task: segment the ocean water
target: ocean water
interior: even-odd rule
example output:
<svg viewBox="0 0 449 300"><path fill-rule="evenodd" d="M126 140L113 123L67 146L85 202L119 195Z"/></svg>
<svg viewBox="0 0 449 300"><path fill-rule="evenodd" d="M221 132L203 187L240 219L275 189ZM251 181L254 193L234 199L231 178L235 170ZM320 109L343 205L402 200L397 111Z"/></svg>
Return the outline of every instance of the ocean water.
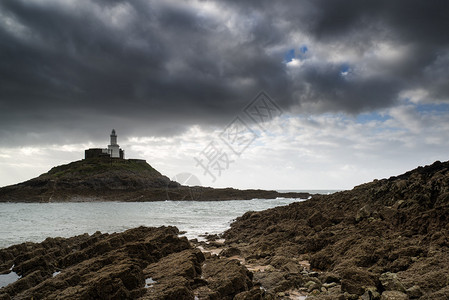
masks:
<svg viewBox="0 0 449 300"><path fill-rule="evenodd" d="M235 200L227 201L171 201L149 202L80 202L58 203L0 203L0 248L4 248L9 246L27 241L36 242L41 242L47 237L68 237L85 233L91 234L97 231L105 233L121 232L128 229L140 226L154 226L171 225L176 226L182 231L186 231L185 235L189 238L197 238L206 233L213 234L222 232L229 228L230 223L237 217L248 211L259 211L304 200L305 199L279 198L273 199Z"/></svg>

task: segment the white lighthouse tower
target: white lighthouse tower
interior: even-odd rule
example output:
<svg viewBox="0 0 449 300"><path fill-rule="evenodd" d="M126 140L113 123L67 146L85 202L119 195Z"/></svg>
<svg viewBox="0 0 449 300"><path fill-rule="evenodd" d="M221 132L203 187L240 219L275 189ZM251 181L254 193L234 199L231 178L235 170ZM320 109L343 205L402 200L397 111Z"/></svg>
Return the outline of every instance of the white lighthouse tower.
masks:
<svg viewBox="0 0 449 300"><path fill-rule="evenodd" d="M96 158L100 158L109 157L114 158L125 159L125 151L118 146L117 141L117 136L115 130L116 129L113 129L110 136L110 145L108 145L108 148L90 148L85 150L85 159Z"/></svg>
<svg viewBox="0 0 449 300"><path fill-rule="evenodd" d="M119 158L121 157L120 152L120 148L118 144L117 143L117 136L115 130L116 129L113 129L110 136L110 145L108 145L108 151L111 157L115 158Z"/></svg>

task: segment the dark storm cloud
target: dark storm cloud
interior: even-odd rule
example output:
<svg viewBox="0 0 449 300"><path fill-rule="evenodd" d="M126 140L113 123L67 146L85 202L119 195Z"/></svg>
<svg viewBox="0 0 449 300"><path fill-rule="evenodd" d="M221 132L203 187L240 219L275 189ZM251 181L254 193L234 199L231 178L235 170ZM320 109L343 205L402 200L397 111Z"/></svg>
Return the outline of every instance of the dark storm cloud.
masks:
<svg viewBox="0 0 449 300"><path fill-rule="evenodd" d="M190 124L211 124L220 126L228 122L261 90L267 91L287 110L292 106L314 103L319 111L339 111L352 113L393 106L403 90L428 89L431 96L441 101L447 100L449 92L446 85L448 58L448 4L444 1L295 1L283 2L265 1L193 2L189 4L167 1L44 1L2 0L0 6L0 143L4 145L26 143L71 141L102 136L107 128L121 127L124 134L168 135L181 131ZM338 45L338 51L354 50L361 57L352 65L348 61L354 76L342 76L342 65L321 55L305 61L301 68L291 69L283 62L285 53L293 48L297 53L302 42L291 38L300 32L312 45L308 45L313 56L318 48L326 49L327 45ZM374 75L357 77L361 58L382 41L407 48L407 53L394 63L367 62L367 66L381 68ZM200 5L212 5L212 9L200 9Z"/></svg>
<svg viewBox="0 0 449 300"><path fill-rule="evenodd" d="M395 79L388 76L378 77L367 80L352 79L348 80L342 73L340 65L327 64L323 65L316 65L303 68L299 74L295 77L297 79L296 84L293 90L300 91L299 99L302 103L306 103L313 99L313 103L316 109L320 111L345 111L351 113L388 107L396 96L399 84ZM313 82L313 88L311 89L306 86Z"/></svg>

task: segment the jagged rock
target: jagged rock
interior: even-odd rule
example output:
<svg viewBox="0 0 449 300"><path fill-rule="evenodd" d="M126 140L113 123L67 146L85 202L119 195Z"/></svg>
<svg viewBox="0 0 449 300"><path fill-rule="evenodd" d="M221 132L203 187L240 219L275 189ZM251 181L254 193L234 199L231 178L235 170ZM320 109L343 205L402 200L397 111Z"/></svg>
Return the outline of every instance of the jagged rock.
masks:
<svg viewBox="0 0 449 300"><path fill-rule="evenodd" d="M449 162L435 162L434 164L412 170L401 175L360 185L349 191L340 192L330 195L315 195L309 200L256 213L258 218L251 218L252 214L246 214L236 220L225 234L226 244L238 246L245 258L251 257L265 264L276 264L276 270L287 271L285 262L278 265L272 258L279 256L300 260L308 260L310 267L320 272L331 272L341 278L342 295L347 292L348 297L359 297L365 294L367 287L382 287L379 279L384 272L396 273L399 284L395 280L391 287L405 293L404 287L419 286L424 298L438 299L437 295L446 295L447 278L445 274L449 273L449 218ZM344 276L349 270L362 270L357 276ZM299 274L306 276L310 274L301 270ZM325 282L320 274L319 279ZM392 284L385 282L386 287Z"/></svg>
<svg viewBox="0 0 449 300"><path fill-rule="evenodd" d="M334 273L329 272L325 272L325 273L320 274L320 280L325 284L336 283L340 283L340 276Z"/></svg>
<svg viewBox="0 0 449 300"><path fill-rule="evenodd" d="M320 290L321 288L321 284L313 281L308 281L304 286L306 289L307 287L308 292L312 292L314 290Z"/></svg>
<svg viewBox="0 0 449 300"><path fill-rule="evenodd" d="M350 294L359 295L363 295L365 292L365 287L375 286L376 284L375 280L373 279L373 275L366 271L362 269L351 268L346 270L342 273L342 279L341 281L342 291L347 292Z"/></svg>
<svg viewBox="0 0 449 300"><path fill-rule="evenodd" d="M381 295L377 290L375 287L367 287L369 288L365 288L365 293L361 296L361 300L379 300L381 296Z"/></svg>
<svg viewBox="0 0 449 300"><path fill-rule="evenodd" d="M203 267L203 277L207 282L210 289L217 292L220 296L220 299L231 299L238 294L250 290L253 286L253 281L252 283L253 274L248 271L246 267L242 266L238 260L231 260L212 258L206 261L206 263Z"/></svg>
<svg viewBox="0 0 449 300"><path fill-rule="evenodd" d="M327 219L319 212L315 212L315 213L311 215L308 219L308 222L309 226L313 227L320 226L324 223L325 223Z"/></svg>
<svg viewBox="0 0 449 300"><path fill-rule="evenodd" d="M207 283L200 279L202 272L201 265L205 259L201 251L197 249L188 249L181 252L174 253L167 256L158 261L147 266L143 271L144 277L153 283L151 287L148 287L146 292L143 296L143 299L191 299L193 296L193 289Z"/></svg>
<svg viewBox="0 0 449 300"><path fill-rule="evenodd" d="M380 281L383 287L386 291L396 291L405 292L405 289L403 285L399 280L396 273L387 272L382 274L379 278Z"/></svg>
<svg viewBox="0 0 449 300"><path fill-rule="evenodd" d="M254 274L254 280L260 283L263 288L270 292L278 292L287 290L294 286L296 282L288 280L285 273L277 271L272 272L258 272ZM304 280L299 283L304 283Z"/></svg>
<svg viewBox="0 0 449 300"><path fill-rule="evenodd" d="M276 255L269 260L270 265L277 269L279 269L286 272L290 274L300 274L303 269L299 264L290 258L284 256Z"/></svg>
<svg viewBox="0 0 449 300"><path fill-rule="evenodd" d="M430 300L449 299L449 287L447 286L433 293L427 294L420 298L421 299L426 300Z"/></svg>
<svg viewBox="0 0 449 300"><path fill-rule="evenodd" d="M258 300L267 299L267 297L265 297L265 292L261 289L259 287L255 287L249 291L242 292L236 295L233 299L234 300Z"/></svg>
<svg viewBox="0 0 449 300"><path fill-rule="evenodd" d="M241 255L241 251L238 248L232 247L228 248L226 248L222 250L219 254L221 256L228 257L237 256Z"/></svg>
<svg viewBox="0 0 449 300"><path fill-rule="evenodd" d="M323 286L324 287L328 289L329 289L338 285L337 283L333 282L331 283L324 283L322 284Z"/></svg>
<svg viewBox="0 0 449 300"><path fill-rule="evenodd" d="M420 287L416 285L415 285L410 288L406 290L406 294L408 295L410 299L416 299L420 298L423 294L423 293Z"/></svg>
<svg viewBox="0 0 449 300"><path fill-rule="evenodd" d="M215 234L207 234L203 237L208 241L214 241L220 238L219 235Z"/></svg>
<svg viewBox="0 0 449 300"><path fill-rule="evenodd" d="M384 291L381 296L381 300L408 300L409 298L406 294L398 291Z"/></svg>
<svg viewBox="0 0 449 300"><path fill-rule="evenodd" d="M25 243L0 250L2 268L0 272L5 272L12 269L23 277L0 290L2 299L66 299L192 299L197 295L209 299L233 299L238 293L241 299L256 299L265 293L258 293L257 289L251 290L253 286L252 273L237 260L219 259L216 255L207 259L199 249L192 248L186 237L178 237L179 231L174 227L149 228L139 227L122 233L104 234L97 232L92 235L86 234L70 238L49 238L41 243Z"/></svg>
<svg viewBox="0 0 449 300"><path fill-rule="evenodd" d="M286 264L282 266L282 270L283 270L289 273L290 274L299 274L301 270L301 268L296 263L292 262L287 262Z"/></svg>
<svg viewBox="0 0 449 300"><path fill-rule="evenodd" d="M370 217L372 212L369 206L370 205L364 205L363 207L358 210L355 219L357 223L363 219Z"/></svg>
<svg viewBox="0 0 449 300"><path fill-rule="evenodd" d="M110 298L133 299L143 295L145 282L143 268L147 265L155 262L168 255L191 248L187 239L177 237L179 231L174 227L149 228L139 227L122 233L106 234L96 233L92 235L83 235L66 239L48 239L41 243L30 243L13 246L5 249L1 249L2 257L9 257L6 253L15 253L15 258L11 261L5 261L6 265L14 265L14 270L23 277L17 281L1 289L0 293L8 294L13 299L48 298L70 299L79 298ZM56 270L60 272L57 276L53 276Z"/></svg>

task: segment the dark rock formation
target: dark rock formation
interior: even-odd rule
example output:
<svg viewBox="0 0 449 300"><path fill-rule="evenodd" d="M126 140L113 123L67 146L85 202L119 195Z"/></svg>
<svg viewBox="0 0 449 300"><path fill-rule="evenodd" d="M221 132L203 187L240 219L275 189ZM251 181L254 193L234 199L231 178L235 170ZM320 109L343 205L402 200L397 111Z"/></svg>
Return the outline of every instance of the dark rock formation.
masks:
<svg viewBox="0 0 449 300"><path fill-rule="evenodd" d="M22 277L18 280L0 290L0 298L8 296L15 299L75 299L109 298L114 299L134 299L146 294L144 269L150 264L155 263L172 254L191 249L189 242L184 238L177 238L178 230L174 227L148 228L141 227L118 234L102 234L98 232L90 236L86 234L67 239L61 238L47 238L43 243L25 243L0 250L0 262L3 270L10 268Z"/></svg>
<svg viewBox="0 0 449 300"><path fill-rule="evenodd" d="M248 212L236 220L225 234L226 247L238 247L246 259L265 264L269 264L273 267L272 274L280 273L276 280L280 282L295 270L294 263L303 260L308 260L312 268L318 271L318 276L325 289L312 288L311 299L375 299L419 299L449 299L448 278L449 268L449 162L436 162L430 166L420 167L402 175L361 185L350 191L339 192L328 196L316 195L310 200L260 212ZM330 272L336 276L334 287L324 286L330 278L321 277ZM275 280L274 275L270 275L270 280ZM291 259L279 259L286 256Z"/></svg>
<svg viewBox="0 0 449 300"><path fill-rule="evenodd" d="M275 191L253 190L239 190L230 188L218 189L203 187L193 187L183 186L158 172L143 160L131 160L104 158L91 158L52 168L50 171L35 178L18 184L0 188L0 202L49 202L72 201L153 201L176 200L245 200L257 198L270 199L281 197L307 198L309 193L279 193Z"/></svg>
<svg viewBox="0 0 449 300"><path fill-rule="evenodd" d="M201 251L192 247L186 238L178 238L178 230L174 227L147 228L139 227L122 233L106 234L96 233L92 235L87 234L70 238L47 238L43 243L25 243L0 250L0 274L13 271L20 275L20 279L0 289L0 299L153 299L192 299L196 296L202 299L233 299L237 294L241 294L239 299L248 299L256 293L251 290L253 286L252 273L237 260L220 259L216 256L209 256L207 260ZM246 297L242 292L250 292Z"/></svg>

